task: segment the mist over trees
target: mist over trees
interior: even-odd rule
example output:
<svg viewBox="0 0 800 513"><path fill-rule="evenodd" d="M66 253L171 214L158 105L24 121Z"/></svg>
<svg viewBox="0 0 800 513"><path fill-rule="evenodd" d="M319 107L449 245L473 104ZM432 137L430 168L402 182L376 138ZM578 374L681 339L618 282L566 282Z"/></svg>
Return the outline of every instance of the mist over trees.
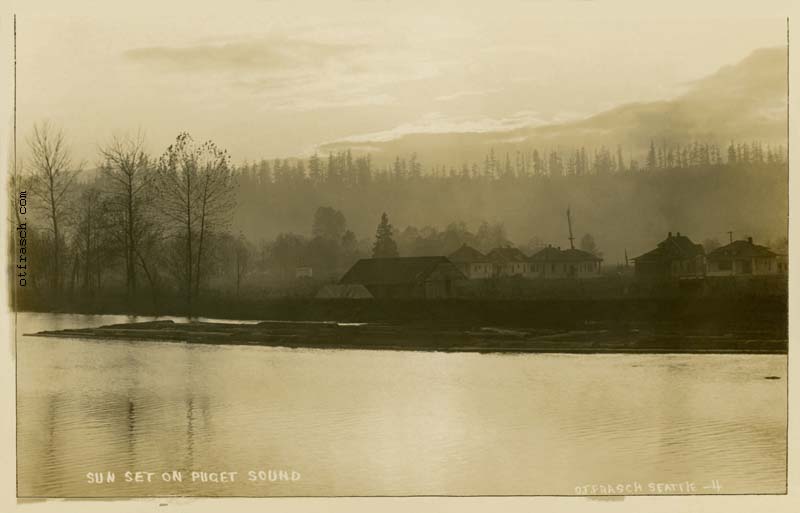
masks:
<svg viewBox="0 0 800 513"><path fill-rule="evenodd" d="M765 242L786 235L788 199L785 147L733 141L724 147L698 142L681 146L653 141L648 152L641 155L628 154L620 147L557 149L533 148L513 154L498 155L490 148L481 161L429 167L412 155L396 157L390 165L373 166L370 156L356 156L347 151L331 154L324 159L314 154L306 164L299 160L264 161L239 165L240 204L233 221L250 239L271 239L281 232L306 233L316 206L329 206L344 213L350 230L360 239L375 231L375 221L386 211L392 220L400 255L409 255L416 243L414 230L425 230L429 251L419 247L415 252L445 251L450 248L431 243L431 230L443 231L454 222L475 233L485 229L481 225L502 225L503 237L495 237L494 246L511 242L521 247L569 246L564 209L572 204L576 242L589 233L607 262L623 262L626 251L632 258L650 249L670 231L681 231L700 241L709 238L727 239L728 230L738 237L749 235Z"/></svg>
<svg viewBox="0 0 800 513"><path fill-rule="evenodd" d="M234 271L238 287L249 263L238 240L230 244L227 227L235 202L235 182L229 156L211 141L196 145L188 134L182 133L158 160L145 153L143 135L115 137L98 150L98 172L88 181L78 182L81 167L73 165L64 132L48 124L35 125L29 141L30 165L17 178L15 189L31 191L31 215L26 223L32 287L56 297L68 296L77 293L87 297L105 291L120 291L129 299L137 298L139 281L144 278L149 285L149 295L155 305L160 294L180 293L185 299L185 310L191 314L193 301L207 281L207 273L218 270L210 255L219 253L222 245L229 244L235 248Z"/></svg>
<svg viewBox="0 0 800 513"><path fill-rule="evenodd" d="M496 247L515 246L530 255L548 244L569 247L565 206L570 205L576 245L605 259L605 265L614 265L650 249L670 231L681 231L709 249L748 235L777 249L785 245L788 172L784 147L734 141L724 147L699 142L677 147L653 141L644 155L627 155L622 147L537 148L499 155L490 147L481 161L429 167L414 154L395 157L390 164L374 167L372 157L344 151L302 159L278 159L234 165L228 153L210 141L198 143L184 132L159 155L148 154L142 134L112 138L98 148L96 172L82 180L81 165L73 163L63 131L43 123L30 134L26 164L15 187L31 190L28 242L31 270L28 290L63 296L102 297L111 294L155 305L177 298L187 313L203 297L265 297L312 294L316 284L335 281L359 258L448 255L466 243L485 253Z"/></svg>

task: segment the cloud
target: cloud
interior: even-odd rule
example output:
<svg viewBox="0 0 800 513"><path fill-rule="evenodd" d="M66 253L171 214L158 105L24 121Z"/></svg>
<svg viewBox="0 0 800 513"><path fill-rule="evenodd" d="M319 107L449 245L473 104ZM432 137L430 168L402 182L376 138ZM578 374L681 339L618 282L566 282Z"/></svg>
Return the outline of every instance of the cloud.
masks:
<svg viewBox="0 0 800 513"><path fill-rule="evenodd" d="M125 52L123 57L128 61L148 66L157 70L202 76L203 80L186 81L185 86L197 98L206 97L210 101L219 96L221 88L227 89L228 98L249 98L258 110L307 111L362 106L386 105L397 101L392 91L399 83L436 77L442 73L438 63L401 47L360 43L357 38L347 41L314 39L308 36L294 38L274 34L267 37L247 37L234 40L203 41L192 45L167 47L159 46L132 49ZM185 88L183 95L190 94Z"/></svg>
<svg viewBox="0 0 800 513"><path fill-rule="evenodd" d="M505 132L525 127L537 126L547 123L551 120L544 120L536 111L524 110L502 118L485 117L481 118L449 118L437 112L429 113L416 122L406 123L385 131L375 132L347 137L333 142L334 143L384 142L394 140L408 134Z"/></svg>
<svg viewBox="0 0 800 513"><path fill-rule="evenodd" d="M484 96L489 94L496 93L502 90L498 88L492 88L494 89L478 90L469 90L459 91L446 95L442 95L435 98L436 101L440 101L444 102L451 101L467 97Z"/></svg>
<svg viewBox="0 0 800 513"><path fill-rule="evenodd" d="M253 38L237 40L215 44L198 44L180 47L153 46L132 49L123 53L129 61L180 71L280 71L311 67L320 67L330 60L359 50L359 46L340 43L324 43L291 38L285 36L274 35L267 37Z"/></svg>
<svg viewBox="0 0 800 513"><path fill-rule="evenodd" d="M374 94L376 95L354 96L349 96L344 95L340 98L321 99L288 97L278 101L273 101L268 104L268 108L272 110L302 112L344 108L349 107L364 106L387 105L395 102L395 98L387 94Z"/></svg>

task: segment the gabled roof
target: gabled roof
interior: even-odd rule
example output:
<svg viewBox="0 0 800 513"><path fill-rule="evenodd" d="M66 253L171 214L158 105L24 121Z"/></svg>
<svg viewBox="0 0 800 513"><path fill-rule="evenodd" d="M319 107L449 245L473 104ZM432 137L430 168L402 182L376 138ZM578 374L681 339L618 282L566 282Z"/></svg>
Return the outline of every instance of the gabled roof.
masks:
<svg viewBox="0 0 800 513"><path fill-rule="evenodd" d="M633 260L642 261L660 261L692 258L706 254L701 244L694 244L688 237L678 234L674 236L670 233L666 239L658 244L657 248L638 257Z"/></svg>
<svg viewBox="0 0 800 513"><path fill-rule="evenodd" d="M448 256L448 258L451 262L460 263L485 262L489 261L487 257L479 251L465 243L457 250Z"/></svg>
<svg viewBox="0 0 800 513"><path fill-rule="evenodd" d="M488 253L487 258L492 262L499 263L520 262L524 262L528 259L522 251L514 247L502 247L500 248L495 248Z"/></svg>
<svg viewBox="0 0 800 513"><path fill-rule="evenodd" d="M528 260L537 261L554 261L560 258L561 251L559 248L548 246L533 254Z"/></svg>
<svg viewBox="0 0 800 513"><path fill-rule="evenodd" d="M467 279L446 257L440 256L431 257L407 257L362 259L356 262L340 280L341 284L359 283L369 285L413 284L424 280L435 270L443 266L448 274L452 275L452 279Z"/></svg>
<svg viewBox="0 0 800 513"><path fill-rule="evenodd" d="M563 259L569 261L601 261L603 259L589 252L583 250L575 249L562 250L561 254Z"/></svg>
<svg viewBox="0 0 800 513"><path fill-rule="evenodd" d="M751 240L737 240L725 246L716 249L708 254L708 259L713 260L723 260L741 258L758 258L756 257L766 258L778 256L774 252L763 246L753 244Z"/></svg>

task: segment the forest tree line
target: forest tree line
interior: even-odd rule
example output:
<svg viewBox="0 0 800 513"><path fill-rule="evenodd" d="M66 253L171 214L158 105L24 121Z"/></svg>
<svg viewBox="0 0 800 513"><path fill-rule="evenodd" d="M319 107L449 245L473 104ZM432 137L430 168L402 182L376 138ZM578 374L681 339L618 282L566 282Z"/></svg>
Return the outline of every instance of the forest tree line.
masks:
<svg viewBox="0 0 800 513"><path fill-rule="evenodd" d="M631 257L648 249L669 231L682 231L701 241L707 239L725 240L730 230L739 238L749 235L763 241L786 236L787 172L785 146L732 142L725 146L696 142L689 145L673 146L653 142L643 155L625 157L621 148L530 150L499 156L490 148L482 162L449 166L427 166L413 155L394 158L392 165L374 166L369 155L354 155L347 151L301 159L275 159L239 165L240 205L233 222L248 238L270 240L284 233L307 234L316 206L329 206L342 212L357 237L362 253L367 252L381 212L388 212L399 236L407 229L425 234L419 243L400 244L401 254L446 254L452 245L434 243L432 233L446 231L451 224L474 234L487 226L502 226L504 240L530 249L545 244L568 245L564 212L571 204L576 220L577 237L590 233L614 263L621 262L626 251Z"/></svg>
<svg viewBox="0 0 800 513"><path fill-rule="evenodd" d="M239 295L243 288L278 295L297 291L297 267L311 268L316 281L334 281L359 258L374 256L447 255L465 243L485 252L499 246L516 245L529 254L547 244L564 240L561 215L569 202L578 214L578 238L582 248L600 254L636 236L625 210L660 195L666 198L715 191L706 202L730 201L733 206L755 190L768 197L785 187L785 148L732 142L727 148L698 143L680 147L652 144L641 165L635 157L624 158L622 149L531 150L498 156L490 149L482 163L428 168L414 156L397 157L390 166L374 167L369 155L354 156L348 151L301 159L280 159L233 165L227 152L212 142L196 142L185 132L160 154L149 155L142 135L113 138L98 149L98 164L93 171L74 161L63 131L42 123L29 134L26 153L10 191L29 190L32 216L28 223L27 249L32 267L27 287L62 296L114 294L157 301L161 295L180 298L189 313L199 297L211 290ZM666 202L655 215L673 222L691 224L704 215L682 211L680 197L677 208ZM713 245L716 232L699 230L697 235ZM776 215L769 212L750 220L755 226ZM606 219L623 211L615 223L616 240ZM514 234L509 234L509 222L515 223ZM777 225L770 233L784 233ZM779 215L781 205L771 205Z"/></svg>
<svg viewBox="0 0 800 513"><path fill-rule="evenodd" d="M373 166L371 155L355 156L348 150L329 154L325 159L314 153L307 161L296 159L275 159L243 164L237 169L249 179L258 183L288 184L302 182L364 186L374 181L395 182L433 178L488 179L598 175L613 173L699 168L718 166L750 166L786 164L786 152L782 145L773 146L754 141L750 143L731 143L723 150L719 145L695 142L687 145L658 145L652 140L649 149L642 162L631 156L626 159L619 144L614 151L604 146L587 152L585 148L517 151L498 156L491 147L482 162L463 163L459 166L433 166L425 172L415 153L407 157L397 156L391 165Z"/></svg>

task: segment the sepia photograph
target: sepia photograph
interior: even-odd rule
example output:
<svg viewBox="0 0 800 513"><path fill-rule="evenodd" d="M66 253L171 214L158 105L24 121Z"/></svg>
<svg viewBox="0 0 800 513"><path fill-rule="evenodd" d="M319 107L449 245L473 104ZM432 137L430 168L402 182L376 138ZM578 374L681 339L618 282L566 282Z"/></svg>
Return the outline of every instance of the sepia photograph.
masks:
<svg viewBox="0 0 800 513"><path fill-rule="evenodd" d="M8 483L20 507L63 499L125 500L195 498L569 497L574 508L641 495L656 501L676 496L770 496L786 500L790 491L789 311L790 241L790 42L793 25L787 1L751 6L710 2L640 5L631 2L520 0L441 2L243 0L216 5L185 1L118 4L79 0L16 3L1 14L7 99L3 136L7 334Z"/></svg>

